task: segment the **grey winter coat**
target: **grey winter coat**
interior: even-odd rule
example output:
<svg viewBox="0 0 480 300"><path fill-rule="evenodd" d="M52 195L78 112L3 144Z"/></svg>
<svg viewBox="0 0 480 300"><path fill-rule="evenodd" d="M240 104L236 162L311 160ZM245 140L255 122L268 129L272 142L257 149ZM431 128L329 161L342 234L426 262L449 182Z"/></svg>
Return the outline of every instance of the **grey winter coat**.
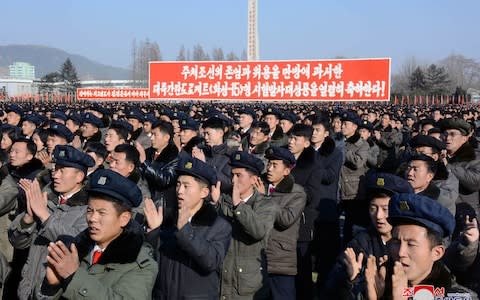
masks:
<svg viewBox="0 0 480 300"><path fill-rule="evenodd" d="M269 274L286 275L297 275L297 253L296 249L299 233L300 219L305 206L307 197L303 188L299 185L294 183L294 177L288 174L277 186L275 192L272 193L270 201L273 201L279 208L276 216L273 230L271 231L266 250Z"/></svg>
<svg viewBox="0 0 480 300"><path fill-rule="evenodd" d="M227 220L232 226L232 238L223 265L221 292L221 299L267 299L269 294L265 251L268 235L272 229L277 211L277 207L274 202L264 195L256 191L246 203L241 202L238 206L234 207L230 196L223 195L219 203L219 207Z"/></svg>
<svg viewBox="0 0 480 300"><path fill-rule="evenodd" d="M49 198L48 205L50 216L46 221L42 223L38 220L30 225L23 222L24 213L19 214L12 223L9 229L9 239L14 248L23 249L30 247L28 259L22 270L22 279L19 285L18 292L19 299L28 299L33 294L36 284L44 278L46 259L48 252L48 244L55 241L61 236L68 236L73 237L88 227L85 215L88 196L84 190L81 190L68 199L68 204L58 205L57 198Z"/></svg>
<svg viewBox="0 0 480 300"><path fill-rule="evenodd" d="M367 171L367 162L369 147L368 143L362 139L358 133L356 133L345 141L345 160L340 172L340 190L341 200L346 200L363 199L365 195L365 174Z"/></svg>

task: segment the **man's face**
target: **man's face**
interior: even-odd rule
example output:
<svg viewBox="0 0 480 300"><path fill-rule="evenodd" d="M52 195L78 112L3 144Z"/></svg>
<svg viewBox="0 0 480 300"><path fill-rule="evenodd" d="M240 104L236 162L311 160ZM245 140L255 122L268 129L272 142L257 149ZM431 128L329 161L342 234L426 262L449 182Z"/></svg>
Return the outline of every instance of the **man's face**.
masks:
<svg viewBox="0 0 480 300"><path fill-rule="evenodd" d="M292 128L294 124L288 120L280 120L280 127L281 127L283 132L286 133Z"/></svg>
<svg viewBox="0 0 480 300"><path fill-rule="evenodd" d="M430 274L434 262L440 259L444 253L444 246L437 246L431 247L431 243L428 238L426 228L416 225L398 225L393 228L392 235L392 240L389 242L390 252L394 261L399 261L402 265L408 280L411 285L416 285L420 283Z"/></svg>
<svg viewBox="0 0 480 300"><path fill-rule="evenodd" d="M170 139L170 136L164 132L160 130L161 129L157 127L152 130L152 134L150 138L152 142L152 147L156 150L160 151L164 149L168 144Z"/></svg>
<svg viewBox="0 0 480 300"><path fill-rule="evenodd" d="M468 141L468 136L464 136L461 131L460 131L456 129L447 129L445 132L445 139L446 149L448 154L453 154L464 144Z"/></svg>
<svg viewBox="0 0 480 300"><path fill-rule="evenodd" d="M19 123L21 119L21 118L18 114L12 111L7 113L7 124L14 126L17 126Z"/></svg>
<svg viewBox="0 0 480 300"><path fill-rule="evenodd" d="M56 135L49 135L47 138L47 150L49 154L52 154L54 149L57 145L67 145L68 143L66 139L60 136Z"/></svg>
<svg viewBox="0 0 480 300"><path fill-rule="evenodd" d="M7 150L11 147L13 142L12 140L7 133L3 133L2 136L0 143L0 148L3 150Z"/></svg>
<svg viewBox="0 0 480 300"><path fill-rule="evenodd" d="M287 166L285 164L282 160L269 160L268 164L267 165L267 180L271 183L276 186L279 183L287 176L290 174L290 168Z"/></svg>
<svg viewBox="0 0 480 300"><path fill-rule="evenodd" d="M435 127L431 124L425 124L422 126L421 133L423 135L428 135L428 131L433 128Z"/></svg>
<svg viewBox="0 0 480 300"><path fill-rule="evenodd" d="M143 125L143 129L146 133L150 133L152 130L152 123L149 121L145 121Z"/></svg>
<svg viewBox="0 0 480 300"><path fill-rule="evenodd" d="M180 136L180 140L181 144L187 144L193 137L197 136L197 131L196 131L189 129L181 129L179 136Z"/></svg>
<svg viewBox="0 0 480 300"><path fill-rule="evenodd" d="M385 128L389 126L390 124L390 116L388 115L383 115L382 118L381 122L382 126L383 127Z"/></svg>
<svg viewBox="0 0 480 300"><path fill-rule="evenodd" d="M36 129L36 125L33 123L29 121L23 121L22 124L22 131L23 135L27 136L31 136L35 130Z"/></svg>
<svg viewBox="0 0 480 300"><path fill-rule="evenodd" d="M368 122L372 123L373 124L376 120L377 116L376 113L374 113L370 112L369 114L368 112L367 118Z"/></svg>
<svg viewBox="0 0 480 300"><path fill-rule="evenodd" d="M112 152L113 152L116 146L125 143L125 140L118 135L116 131L112 129L108 129L105 136L105 144L107 151Z"/></svg>
<svg viewBox="0 0 480 300"><path fill-rule="evenodd" d="M427 162L420 160L414 160L409 162L406 172L406 178L416 193L420 192L426 189L429 184L432 181L434 174L428 172Z"/></svg>
<svg viewBox="0 0 480 300"><path fill-rule="evenodd" d="M268 124L271 131L275 130L276 126L279 124L279 121L276 115L269 114L265 116L265 122Z"/></svg>
<svg viewBox="0 0 480 300"><path fill-rule="evenodd" d="M185 208L193 212L198 211L203 204L203 199L207 197L209 193L209 190L206 184L203 184L197 181L194 177L187 175L182 175L177 178L176 192L179 210L181 208Z"/></svg>
<svg viewBox="0 0 480 300"><path fill-rule="evenodd" d="M253 193L253 189L255 182L255 180L257 176L253 175L247 171L246 170L245 168L232 168L232 183L234 187L238 188L240 195L241 196L246 197Z"/></svg>
<svg viewBox="0 0 480 300"><path fill-rule="evenodd" d="M92 124L88 123L84 123L81 128L82 132L82 136L85 138L89 138L93 136L99 129L95 126Z"/></svg>
<svg viewBox="0 0 480 300"><path fill-rule="evenodd" d="M90 238L97 243L100 248L104 249L123 232L123 229L128 223L131 218L131 213L127 211L123 212L119 215L112 202L100 198L90 197L87 208L86 216Z"/></svg>
<svg viewBox="0 0 480 300"><path fill-rule="evenodd" d="M311 126L313 127L313 131L311 139L311 141L314 145L318 145L322 144L327 136L329 136L329 133L322 124L318 124Z"/></svg>
<svg viewBox="0 0 480 300"><path fill-rule="evenodd" d="M126 154L123 152L114 152L116 151L112 152L112 160L110 163L110 169L120 174L125 177L127 177L134 171L135 167L135 165L131 162L126 160Z"/></svg>
<svg viewBox="0 0 480 300"><path fill-rule="evenodd" d="M134 131L142 127L143 127L143 125L138 119L134 118L128 118L127 120L132 126L134 130Z"/></svg>
<svg viewBox="0 0 480 300"><path fill-rule="evenodd" d="M342 124L341 129L344 136L348 138L354 135L357 128L357 125L354 123L350 121L342 121Z"/></svg>
<svg viewBox="0 0 480 300"><path fill-rule="evenodd" d="M288 139L288 148L291 153L295 156L297 156L301 154L305 148L309 147L310 146L310 142L308 138L301 136L294 135L290 135Z"/></svg>
<svg viewBox="0 0 480 300"><path fill-rule="evenodd" d="M406 120L406 124L408 127L412 127L415 123L415 121L411 118L407 118Z"/></svg>
<svg viewBox="0 0 480 300"><path fill-rule="evenodd" d="M68 194L76 191L81 184L84 177L84 173L76 168L70 167L58 166L56 165L52 172L52 176L54 189L57 193Z"/></svg>
<svg viewBox="0 0 480 300"><path fill-rule="evenodd" d="M80 127L80 126L73 121L74 120L68 119L66 122L66 127L73 133L77 131Z"/></svg>
<svg viewBox="0 0 480 300"><path fill-rule="evenodd" d="M372 199L370 203L369 210L370 219L372 223L376 229L381 235L390 234L392 227L387 221L388 213L388 208L390 197L377 197Z"/></svg>
<svg viewBox="0 0 480 300"><path fill-rule="evenodd" d="M33 155L27 151L27 144L24 142L17 142L12 145L9 155L10 163L10 164L15 167L19 167L24 165L33 159Z"/></svg>
<svg viewBox="0 0 480 300"><path fill-rule="evenodd" d="M256 146L267 141L268 139L268 135L264 134L261 130L260 128L255 128L251 131L249 141L251 145Z"/></svg>
<svg viewBox="0 0 480 300"><path fill-rule="evenodd" d="M368 129L364 128L360 128L359 131L360 136L363 140L367 140L371 135L371 133Z"/></svg>
<svg viewBox="0 0 480 300"><path fill-rule="evenodd" d="M251 115L247 114L240 114L239 119L239 124L240 128L246 129L251 127L252 123L253 123L253 119Z"/></svg>
<svg viewBox="0 0 480 300"><path fill-rule="evenodd" d="M220 145L223 143L223 137L224 133L222 129L216 128L205 128L204 131L204 137L207 144L207 145L211 146L215 146Z"/></svg>
<svg viewBox="0 0 480 300"><path fill-rule="evenodd" d="M437 110L436 109L433 113L433 118L437 123L442 117L441 112Z"/></svg>

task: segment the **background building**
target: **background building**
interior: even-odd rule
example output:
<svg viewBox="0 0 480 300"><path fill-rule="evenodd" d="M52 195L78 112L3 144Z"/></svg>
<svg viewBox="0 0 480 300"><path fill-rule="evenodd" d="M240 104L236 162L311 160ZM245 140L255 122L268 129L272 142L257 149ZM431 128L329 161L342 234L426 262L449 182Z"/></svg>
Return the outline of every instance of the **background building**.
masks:
<svg viewBox="0 0 480 300"><path fill-rule="evenodd" d="M25 62L15 62L11 65L9 65L9 77L12 79L16 79L31 80L35 79L35 66Z"/></svg>

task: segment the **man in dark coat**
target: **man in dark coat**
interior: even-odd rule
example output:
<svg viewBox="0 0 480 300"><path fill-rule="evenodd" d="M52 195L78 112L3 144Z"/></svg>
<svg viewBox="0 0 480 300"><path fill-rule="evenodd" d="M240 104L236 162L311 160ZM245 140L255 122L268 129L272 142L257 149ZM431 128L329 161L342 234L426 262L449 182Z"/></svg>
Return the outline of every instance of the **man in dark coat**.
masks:
<svg viewBox="0 0 480 300"><path fill-rule="evenodd" d="M268 107L263 113L263 117L264 121L268 123L270 130L269 134L270 144L273 145L282 147L287 145L288 141L288 137L287 136L279 125L281 115L281 111L272 107Z"/></svg>
<svg viewBox="0 0 480 300"><path fill-rule="evenodd" d="M182 155L177 168L178 177L176 191L179 209L177 219L174 225L163 224L163 216L162 207L157 208L151 199L145 200L145 214L148 226L147 240L151 243L154 248L159 267L159 271L153 292L153 299L219 299L220 293L220 277L222 264L231 240L231 225L224 219L218 215L214 207L204 200L209 196L211 186L217 185L216 173L212 168L200 160Z"/></svg>

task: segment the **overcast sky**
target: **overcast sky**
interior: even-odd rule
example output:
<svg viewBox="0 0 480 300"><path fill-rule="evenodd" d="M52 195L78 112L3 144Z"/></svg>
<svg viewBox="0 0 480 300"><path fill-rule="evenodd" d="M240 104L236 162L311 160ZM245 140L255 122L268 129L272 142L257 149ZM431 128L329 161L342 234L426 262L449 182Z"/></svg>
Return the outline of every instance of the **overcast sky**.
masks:
<svg viewBox="0 0 480 300"><path fill-rule="evenodd" d="M480 60L480 0L455 1L443 0L341 0L333 1L311 0L258 0L260 51L260 60L312 59L331 58L338 56L349 57L392 57L393 72L409 57L414 56L422 63L433 63L453 53ZM247 0L150 0L146 1L100 0L70 1L66 0L30 1L2 1L0 8L0 45L17 44L33 44L54 47L110 65L124 67L130 66L132 39L142 40L147 38L158 43L164 60L175 60L179 49L183 45L188 48L200 43L208 53L215 47L220 47L226 52L233 51L238 54L247 48Z"/></svg>

